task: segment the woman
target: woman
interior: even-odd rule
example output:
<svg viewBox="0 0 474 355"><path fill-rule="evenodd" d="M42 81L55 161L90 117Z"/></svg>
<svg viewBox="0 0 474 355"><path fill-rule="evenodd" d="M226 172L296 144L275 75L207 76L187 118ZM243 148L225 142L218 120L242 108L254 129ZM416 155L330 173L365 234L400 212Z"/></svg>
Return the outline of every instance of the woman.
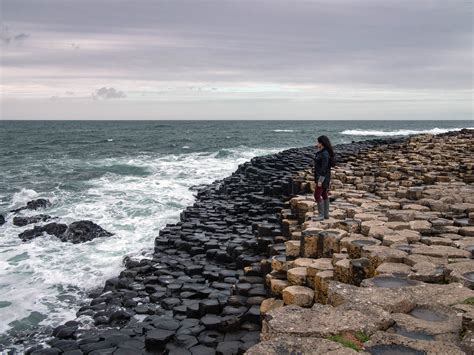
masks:
<svg viewBox="0 0 474 355"><path fill-rule="evenodd" d="M314 165L314 175L316 186L314 196L318 209L318 216L313 219L317 221L329 218L329 203L328 192L330 184L331 168L334 164L335 160L333 148L328 137L324 135L318 137L316 146L318 150L315 156Z"/></svg>

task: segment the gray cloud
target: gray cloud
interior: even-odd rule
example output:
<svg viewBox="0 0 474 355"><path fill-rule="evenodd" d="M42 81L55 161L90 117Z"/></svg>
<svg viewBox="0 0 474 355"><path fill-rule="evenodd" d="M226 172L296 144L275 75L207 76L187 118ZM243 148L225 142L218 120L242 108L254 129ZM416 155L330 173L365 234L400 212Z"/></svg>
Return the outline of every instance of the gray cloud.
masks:
<svg viewBox="0 0 474 355"><path fill-rule="evenodd" d="M424 92L427 101L435 99L429 92L447 92L464 100L472 90L473 33L472 28L473 4L468 0L426 0L420 1L398 0L359 0L278 1L270 0L246 1L237 0L192 2L183 0L165 1L122 1L2 0L3 21L11 27L33 35L21 48L2 57L5 84L17 87L29 80L52 87L57 87L90 97L90 87L100 87L104 82L114 87L126 87L131 99L143 95L138 91L145 86L149 91L162 92L167 87L207 87L279 84L284 85L342 88L380 92ZM96 98L107 99L107 93L102 97L95 91ZM198 89L191 89L197 96L202 92ZM71 86L83 82L82 88ZM118 91L112 97L125 93Z"/></svg>
<svg viewBox="0 0 474 355"><path fill-rule="evenodd" d="M125 93L116 89L112 87L108 88L107 87L103 87L101 88L96 90L91 96L95 99L116 99L123 98L127 97Z"/></svg>
<svg viewBox="0 0 474 355"><path fill-rule="evenodd" d="M82 35L92 39L107 39L109 35L123 38L123 43L113 49L81 54L58 52L52 59L50 50L39 51L32 56L6 58L3 65L45 66L60 65L73 71L102 70L113 59L120 76L164 80L184 80L227 81L244 80L313 83L349 83L419 88L428 87L470 88L471 84L472 34L471 20L472 7L469 1L359 1L303 1L295 3L290 1L259 1L255 2L235 1L203 1L194 6L188 1L129 2L89 1L74 2L52 1L24 1L4 0L4 19L58 34ZM87 45L81 45L81 49L87 50Z"/></svg>
<svg viewBox="0 0 474 355"><path fill-rule="evenodd" d="M0 31L0 40L3 45L18 44L22 43L25 40L30 37L30 35L26 33L22 33L14 34L9 30L8 26L2 26L1 30Z"/></svg>

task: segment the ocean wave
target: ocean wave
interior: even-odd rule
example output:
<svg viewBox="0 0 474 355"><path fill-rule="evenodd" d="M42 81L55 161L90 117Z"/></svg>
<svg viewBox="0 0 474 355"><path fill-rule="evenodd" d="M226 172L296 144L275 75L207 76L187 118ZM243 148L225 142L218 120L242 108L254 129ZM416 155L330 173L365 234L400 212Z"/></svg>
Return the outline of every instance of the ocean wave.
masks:
<svg viewBox="0 0 474 355"><path fill-rule="evenodd" d="M273 130L273 132L294 132L294 130L290 129L277 129Z"/></svg>
<svg viewBox="0 0 474 355"><path fill-rule="evenodd" d="M11 200L10 208L16 208L20 207L24 205L29 201L30 201L39 197L39 195L35 190L31 189L27 189L23 188L18 192L13 194L13 196Z"/></svg>
<svg viewBox="0 0 474 355"><path fill-rule="evenodd" d="M453 131L459 131L463 128L432 128L434 129L422 130L416 130L402 129L390 131L376 130L363 130L359 129L349 130L345 130L339 133L344 135L363 136L404 136L418 134L438 134L445 133ZM474 128L468 127L470 129Z"/></svg>

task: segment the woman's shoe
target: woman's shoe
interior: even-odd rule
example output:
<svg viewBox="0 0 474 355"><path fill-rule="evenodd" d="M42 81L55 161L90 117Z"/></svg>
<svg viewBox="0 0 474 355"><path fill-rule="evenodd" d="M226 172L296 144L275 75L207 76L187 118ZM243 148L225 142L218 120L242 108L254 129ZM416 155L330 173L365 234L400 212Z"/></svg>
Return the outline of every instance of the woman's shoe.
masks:
<svg viewBox="0 0 474 355"><path fill-rule="evenodd" d="M323 201L317 203L318 211L318 215L312 217L312 221L320 221L324 219L324 205Z"/></svg>

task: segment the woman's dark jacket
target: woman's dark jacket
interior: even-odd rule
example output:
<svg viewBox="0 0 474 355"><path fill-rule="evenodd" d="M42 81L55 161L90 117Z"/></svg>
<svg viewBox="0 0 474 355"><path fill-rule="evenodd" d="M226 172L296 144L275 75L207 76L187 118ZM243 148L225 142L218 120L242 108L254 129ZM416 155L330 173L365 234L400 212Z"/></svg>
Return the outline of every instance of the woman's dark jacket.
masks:
<svg viewBox="0 0 474 355"><path fill-rule="evenodd" d="M314 163L314 177L316 183L322 182L322 188L329 189L331 174L331 161L329 153L324 147L323 149L317 152L315 156Z"/></svg>

